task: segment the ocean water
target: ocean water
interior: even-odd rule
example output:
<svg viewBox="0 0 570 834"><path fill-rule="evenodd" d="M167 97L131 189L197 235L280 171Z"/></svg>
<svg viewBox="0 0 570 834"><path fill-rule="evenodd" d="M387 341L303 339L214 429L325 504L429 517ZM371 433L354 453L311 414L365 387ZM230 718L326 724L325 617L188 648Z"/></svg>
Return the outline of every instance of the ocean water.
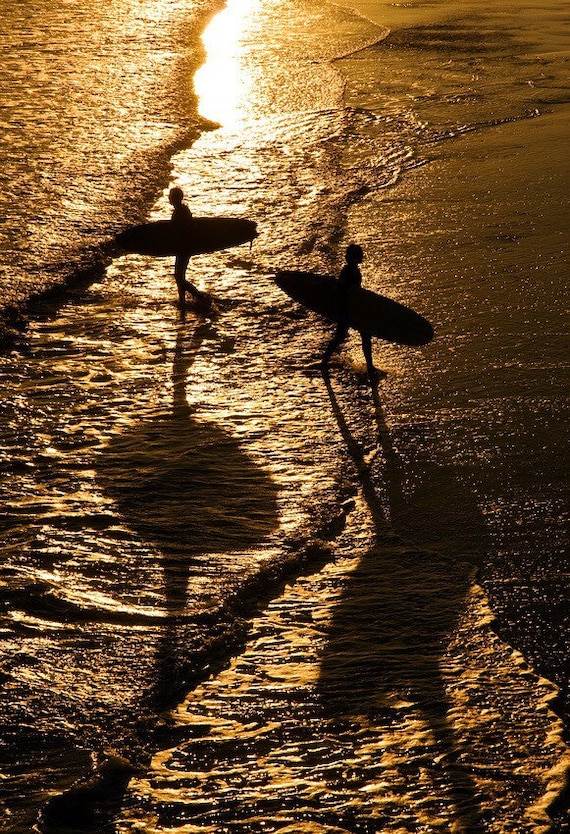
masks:
<svg viewBox="0 0 570 834"><path fill-rule="evenodd" d="M192 72L204 60L198 33L217 6L211 2L121 2L112 4L25 2L6 0L2 5L2 94L0 102L1 193L2 225L0 230L2 338L7 341L22 320L30 295L75 280L79 275L96 271L104 260L110 235L128 222L140 220L168 173L169 159L174 150L198 134L199 125L192 85Z"/></svg>
<svg viewBox="0 0 570 834"><path fill-rule="evenodd" d="M145 1L99 5L29 2L5 4L2 73L3 225L0 231L6 336L32 319L2 356L2 663L1 825L5 831L223 832L537 832L566 831L567 611L566 513L567 353L564 328L567 236L568 16L563 4L453 3L391 5L360 0L347 7L303 0L231 0L225 5ZM316 366L332 327L285 298L271 278L278 267L336 271L351 239L365 247L364 283L416 308L434 323L436 339L420 351L374 342L375 361L388 375L371 390L356 337L351 338L324 379ZM170 261L114 253L112 231L138 219L168 216L167 191L173 182L183 187L194 213L250 216L261 233L255 244L191 260L188 276L215 299L210 317L191 309L181 322ZM37 293L63 284L67 291L45 298Z"/></svg>

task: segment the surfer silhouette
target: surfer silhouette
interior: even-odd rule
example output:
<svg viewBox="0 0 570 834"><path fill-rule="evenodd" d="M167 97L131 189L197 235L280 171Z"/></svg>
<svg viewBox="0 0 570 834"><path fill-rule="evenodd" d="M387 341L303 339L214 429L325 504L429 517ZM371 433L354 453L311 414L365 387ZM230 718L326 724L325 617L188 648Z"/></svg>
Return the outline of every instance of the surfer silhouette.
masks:
<svg viewBox="0 0 570 834"><path fill-rule="evenodd" d="M353 287L360 287L362 283L362 276L359 266L364 257L363 249L360 245L352 243L347 248L345 254L346 263L343 267L339 275L341 313L336 330L325 351L322 362L322 369L326 370L331 357L347 337L350 327L348 320L347 306L349 289ZM372 355L372 340L370 335L366 333L361 333L362 347L370 379L378 378L382 373L374 367Z"/></svg>
<svg viewBox="0 0 570 834"><path fill-rule="evenodd" d="M188 292L200 301L207 301L207 296L201 292L190 282L186 278L186 271L190 258L190 254L177 254L175 260L175 266L174 275L178 290L179 302L182 315L185 313L185 294ZM173 207L171 218L171 222L176 224L181 227L188 226L192 220L192 213L189 207L183 202L184 196L182 189L178 187L173 187L169 193L169 201Z"/></svg>

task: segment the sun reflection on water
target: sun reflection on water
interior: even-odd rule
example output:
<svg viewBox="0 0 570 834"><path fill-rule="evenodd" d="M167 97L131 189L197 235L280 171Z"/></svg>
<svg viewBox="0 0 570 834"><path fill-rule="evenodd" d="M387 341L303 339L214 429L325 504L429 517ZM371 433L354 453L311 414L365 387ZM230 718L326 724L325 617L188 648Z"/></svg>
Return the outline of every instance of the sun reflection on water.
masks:
<svg viewBox="0 0 570 834"><path fill-rule="evenodd" d="M194 78L195 91L199 99L199 110L202 116L227 127L234 127L244 120L248 93L253 83L253 77L244 61L245 51L242 46L243 37L255 6L259 5L259 0L230 0L225 9L214 18L203 34L202 38L208 58L205 64L199 69Z"/></svg>

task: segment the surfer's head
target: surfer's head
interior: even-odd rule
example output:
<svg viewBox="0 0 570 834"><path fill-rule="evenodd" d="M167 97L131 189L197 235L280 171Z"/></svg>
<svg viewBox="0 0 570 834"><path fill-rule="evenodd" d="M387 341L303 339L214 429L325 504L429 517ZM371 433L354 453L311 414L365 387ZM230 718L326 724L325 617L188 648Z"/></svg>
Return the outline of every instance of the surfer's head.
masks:
<svg viewBox="0 0 570 834"><path fill-rule="evenodd" d="M183 200L184 196L182 189L179 187L173 187L169 193L169 201L173 206L177 206L181 204Z"/></svg>
<svg viewBox="0 0 570 834"><path fill-rule="evenodd" d="M360 245L352 243L346 248L345 256L347 263L356 263L358 264L362 262L364 257L362 248Z"/></svg>

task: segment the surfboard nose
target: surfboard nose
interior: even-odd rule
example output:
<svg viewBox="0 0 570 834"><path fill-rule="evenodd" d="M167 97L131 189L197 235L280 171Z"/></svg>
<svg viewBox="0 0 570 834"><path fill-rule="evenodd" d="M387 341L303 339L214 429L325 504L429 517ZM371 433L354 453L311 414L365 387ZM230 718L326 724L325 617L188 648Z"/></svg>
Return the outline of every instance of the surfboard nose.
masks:
<svg viewBox="0 0 570 834"><path fill-rule="evenodd" d="M244 220L243 223L247 225L245 227L249 236L249 240L253 240L259 236L259 233L257 229L257 223L253 221L249 220Z"/></svg>

